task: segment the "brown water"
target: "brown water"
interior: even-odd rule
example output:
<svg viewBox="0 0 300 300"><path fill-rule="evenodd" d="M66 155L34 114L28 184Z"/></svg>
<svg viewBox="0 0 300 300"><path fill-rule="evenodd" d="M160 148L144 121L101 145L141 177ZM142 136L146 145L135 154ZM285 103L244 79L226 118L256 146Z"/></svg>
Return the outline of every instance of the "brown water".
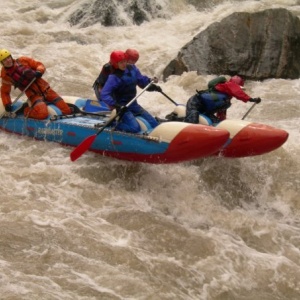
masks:
<svg viewBox="0 0 300 300"><path fill-rule="evenodd" d="M299 146L300 94L300 80L277 80L262 82L246 82L248 94L264 99L249 115L247 119L281 128L289 132L289 139L280 149L262 156L239 159L210 158L177 165L152 165L124 162L87 153L74 163L68 158L72 149L52 143L37 142L27 138L0 133L1 180L0 195L0 299L50 300L55 299L134 299L267 300L300 299L300 150ZM235 11L258 11L266 8L283 6L299 14L300 4L296 1L254 1L226 2L204 13L196 12L181 1L175 1L172 19L152 21L139 27L107 28L96 25L83 29L69 27L65 21L70 11L83 1L32 1L2 0L0 21L2 25L1 46L9 49L15 55L29 55L41 60L48 68L45 76L60 94L94 97L91 86L102 64L107 61L111 50L132 47L140 50L141 56L138 65L145 74L161 77L162 69L192 37L212 22L217 21ZM180 103L184 103L196 90L204 86L211 77L199 76L192 72L160 83L165 93ZM174 109L173 104L160 94L151 93L151 97L143 95L139 102L155 115L162 117ZM229 114L229 118L241 118L250 106L235 100ZM179 4L181 12L175 11Z"/></svg>

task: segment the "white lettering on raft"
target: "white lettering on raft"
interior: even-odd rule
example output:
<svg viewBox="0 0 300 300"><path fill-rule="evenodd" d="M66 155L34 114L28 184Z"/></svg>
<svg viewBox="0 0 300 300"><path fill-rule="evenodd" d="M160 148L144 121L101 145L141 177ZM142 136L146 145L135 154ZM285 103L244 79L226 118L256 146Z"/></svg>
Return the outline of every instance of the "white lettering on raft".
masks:
<svg viewBox="0 0 300 300"><path fill-rule="evenodd" d="M62 136L63 134L63 130L59 129L42 128L41 128L38 128L38 134L47 135L57 135Z"/></svg>

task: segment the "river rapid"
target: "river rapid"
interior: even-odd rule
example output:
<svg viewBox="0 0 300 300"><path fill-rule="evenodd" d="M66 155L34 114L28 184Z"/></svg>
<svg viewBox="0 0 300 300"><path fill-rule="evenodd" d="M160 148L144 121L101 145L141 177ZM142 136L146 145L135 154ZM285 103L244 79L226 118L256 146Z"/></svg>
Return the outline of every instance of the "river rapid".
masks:
<svg viewBox="0 0 300 300"><path fill-rule="evenodd" d="M289 139L280 149L261 156L236 159L212 157L186 163L167 165L153 165L121 161L87 153L75 162L71 162L69 156L72 148L53 143L38 142L28 138L0 132L1 181L0 192L0 299L11 300L138 299L215 300L300 300L300 111L300 80L269 79L262 82L246 81L246 92L253 97L262 97L262 102L247 116L247 120L274 126L289 131ZM102 65L108 61L110 52L116 49L137 48L141 54L137 65L144 74L159 77L162 90L178 103L185 103L196 89L202 89L213 76L204 76L191 72L162 81L162 70L177 54L181 47L209 25L237 11L255 12L269 8L283 7L300 16L300 0L222 1L204 11L197 11L182 0L161 0L162 7L167 7L171 18L153 20L140 26L106 27L96 24L85 28L71 27L67 21L68 17L84 0L2 0L0 6L1 48L9 49L14 57L25 55L42 61L48 69L44 76L59 94L94 98L92 85ZM153 115L163 117L174 109L174 105L160 93L144 93L138 100ZM240 119L251 106L235 99L227 117ZM12 97L16 97L19 92L14 90Z"/></svg>

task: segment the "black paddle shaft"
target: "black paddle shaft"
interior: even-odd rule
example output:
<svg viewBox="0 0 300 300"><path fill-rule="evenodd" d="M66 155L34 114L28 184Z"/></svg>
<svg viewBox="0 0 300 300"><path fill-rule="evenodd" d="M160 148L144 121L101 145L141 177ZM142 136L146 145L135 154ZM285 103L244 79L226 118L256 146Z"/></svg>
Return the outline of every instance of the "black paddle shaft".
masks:
<svg viewBox="0 0 300 300"><path fill-rule="evenodd" d="M162 91L159 92L163 95L174 104L177 106L178 104L172 99Z"/></svg>

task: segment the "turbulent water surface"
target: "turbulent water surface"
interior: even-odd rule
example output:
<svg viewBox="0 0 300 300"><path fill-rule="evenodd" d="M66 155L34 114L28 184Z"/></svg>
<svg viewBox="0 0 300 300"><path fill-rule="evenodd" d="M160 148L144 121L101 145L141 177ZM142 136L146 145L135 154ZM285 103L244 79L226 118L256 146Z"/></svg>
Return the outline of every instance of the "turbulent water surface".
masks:
<svg viewBox="0 0 300 300"><path fill-rule="evenodd" d="M53 143L36 142L31 139L0 132L1 178L0 197L0 299L64 299L136 299L267 300L300 299L300 146L300 80L269 79L263 82L246 81L247 92L254 97L260 97L264 100L248 115L247 119L284 129L289 132L289 139L282 147L271 153L252 158L230 159L213 157L182 164L166 165L154 165L125 162L107 158L88 152L75 162L70 162L69 155L72 149ZM300 2L295 0L221 1L205 11L197 11L182 0L159 1L172 17L165 19L155 19L140 26L133 25L106 28L98 24L83 28L70 26L66 20L85 1L75 0L54 1L21 0L1 0L1 47L9 49L15 57L26 54L44 62L47 68L45 76L56 91L63 95L94 97L91 86L103 63L107 62L111 51L130 47L138 49L141 55L138 65L143 73L161 78L163 69L185 43L210 24L223 18L236 11L256 12L267 8L284 7L300 16ZM185 103L195 90L204 88L211 77L188 72L159 83L164 92L179 103ZM173 110L174 105L160 93L144 93L139 99L140 103L154 115L162 117ZM230 118L242 118L251 105L234 100L228 114Z"/></svg>

